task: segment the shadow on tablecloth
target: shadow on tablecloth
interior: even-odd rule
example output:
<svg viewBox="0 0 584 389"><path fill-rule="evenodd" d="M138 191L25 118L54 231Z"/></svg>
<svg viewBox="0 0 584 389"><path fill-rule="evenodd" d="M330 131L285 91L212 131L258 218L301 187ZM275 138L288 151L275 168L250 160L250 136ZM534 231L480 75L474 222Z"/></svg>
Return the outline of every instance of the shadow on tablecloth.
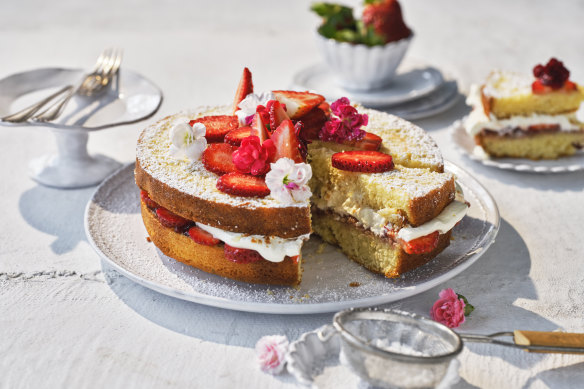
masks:
<svg viewBox="0 0 584 389"><path fill-rule="evenodd" d="M80 189L57 189L38 185L23 193L19 200L19 210L25 221L34 228L44 233L55 236L56 240L51 243L51 250L56 254L63 254L72 251L79 242L86 240L84 229L84 213L86 205L95 190L95 187Z"/></svg>
<svg viewBox="0 0 584 389"><path fill-rule="evenodd" d="M456 331L463 333L473 333L486 334L517 329L547 331L556 330L559 325L530 310L521 307L517 302L544 300L549 296L539 296L530 274L532 258L526 243L515 228L504 219L501 219L501 226L495 242L476 263L456 277L435 288L423 293L386 306L415 312L428 316L432 304L437 298L440 290L450 287L467 298L469 302L475 306L475 310ZM467 344L466 346L474 353L501 358L514 365L528 368L538 362L545 354L534 355L518 350L512 350L499 346ZM544 310L549 304L542 304ZM550 311L547 317L554 317Z"/></svg>

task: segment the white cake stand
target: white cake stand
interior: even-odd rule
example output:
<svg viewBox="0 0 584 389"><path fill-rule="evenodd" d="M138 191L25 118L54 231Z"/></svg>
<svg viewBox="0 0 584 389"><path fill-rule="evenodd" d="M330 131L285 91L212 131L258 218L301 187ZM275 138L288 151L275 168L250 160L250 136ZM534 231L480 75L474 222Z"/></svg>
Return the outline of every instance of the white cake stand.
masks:
<svg viewBox="0 0 584 389"><path fill-rule="evenodd" d="M43 185L58 188L79 188L96 185L122 165L118 162L104 155L89 155L87 148L90 132L96 131L116 126L134 123L148 118L155 114L162 102L162 93L158 87L148 80L136 73L128 70L120 70L119 75L110 89L97 97L76 96L71 100L63 114L55 121L48 123L32 121L21 123L0 122L4 126L29 126L49 129L54 133L57 146L57 153L44 155L31 161L29 167L29 173L32 179ZM0 117L19 110L60 88L64 85L77 83L83 77L83 71L78 69L43 68L12 75L0 80Z"/></svg>

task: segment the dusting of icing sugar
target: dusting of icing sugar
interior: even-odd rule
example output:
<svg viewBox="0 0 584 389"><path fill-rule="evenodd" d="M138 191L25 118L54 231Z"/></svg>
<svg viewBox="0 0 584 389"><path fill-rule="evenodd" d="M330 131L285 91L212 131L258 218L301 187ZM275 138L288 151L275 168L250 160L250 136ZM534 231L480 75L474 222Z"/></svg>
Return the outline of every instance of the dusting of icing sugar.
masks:
<svg viewBox="0 0 584 389"><path fill-rule="evenodd" d="M440 150L435 142L428 133L419 127L407 121L396 116L375 110L365 108L358 106L358 112L367 114L369 119L368 124L363 130L379 135L383 140L381 151L391 154L396 164L414 168L429 168L433 170L441 170L444 165L443 159Z"/></svg>
<svg viewBox="0 0 584 389"><path fill-rule="evenodd" d="M161 120L145 129L139 139L136 152L140 166L155 179L160 181L189 195L218 203L254 209L267 207L271 208L288 207L308 207L310 202L306 201L290 204L284 204L278 201L270 195L264 198L236 197L219 191L216 187L218 176L206 170L201 160L190 161L173 159L169 153L170 145L168 133L172 127L180 123L188 122L193 119L208 115L222 115L229 114L229 107L225 106L217 107L203 107L193 110L184 111Z"/></svg>
<svg viewBox="0 0 584 389"><path fill-rule="evenodd" d="M528 95L532 94L531 85L534 81L533 77L522 74L507 71L495 70L488 75L483 91L486 96L498 98L524 95Z"/></svg>

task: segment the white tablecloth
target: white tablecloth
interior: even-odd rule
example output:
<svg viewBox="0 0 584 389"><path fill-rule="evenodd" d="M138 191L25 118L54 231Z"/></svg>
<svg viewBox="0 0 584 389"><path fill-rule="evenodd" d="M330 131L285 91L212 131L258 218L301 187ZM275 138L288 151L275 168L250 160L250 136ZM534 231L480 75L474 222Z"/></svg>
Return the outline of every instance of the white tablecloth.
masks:
<svg viewBox="0 0 584 389"><path fill-rule="evenodd" d="M331 321L332 314L286 316L243 313L198 305L165 296L137 285L105 267L89 245L83 231L83 210L94 189L58 190L41 186L27 178L27 163L33 158L56 149L52 134L45 129L1 127L0 132L0 237L0 386L8 388L67 387L148 388L152 387L289 388L297 386L289 374L274 377L261 373L255 364L253 346L262 335L282 333L294 341L299 335ZM0 78L21 70L50 66L89 67L103 47L114 45L125 48L124 66L142 73L163 88L165 100L157 118L192 106L230 103L243 65L252 69L256 90L286 88L295 72L320 60L312 38L317 20L308 10L309 1L132 1L107 0L94 2L71 0L52 2L26 0L0 3ZM483 333L515 329L584 331L584 205L584 173L549 175L523 174L487 168L458 154L445 127L469 111L462 101L447 113L417 122L436 139L446 158L467 169L491 191L501 211L502 225L496 242L477 263L446 284L392 306L426 315L441 288L450 287L465 295L477 308L459 331ZM534 65L556 55L570 68L573 80L584 83L583 8L580 1L492 1L486 2L401 0L407 22L417 34L408 56L429 62L459 80L463 88L484 78L493 67L529 72ZM584 383L584 356L533 354L493 346L468 344L460 356L460 388L544 387L573 388ZM104 154L123 162L132 162L136 139L145 122L91 134L89 151Z"/></svg>

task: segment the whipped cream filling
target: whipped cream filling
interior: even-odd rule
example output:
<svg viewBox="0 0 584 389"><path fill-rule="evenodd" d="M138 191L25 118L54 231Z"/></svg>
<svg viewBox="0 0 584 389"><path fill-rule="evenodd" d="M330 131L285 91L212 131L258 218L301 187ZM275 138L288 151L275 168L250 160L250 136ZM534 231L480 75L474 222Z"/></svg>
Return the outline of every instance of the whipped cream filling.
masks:
<svg viewBox="0 0 584 389"><path fill-rule="evenodd" d="M533 114L529 116L522 116L518 115L505 119L498 119L492 112L488 117L484 112L480 89L480 85L472 85L466 103L473 106L473 110L469 115L464 124L466 130L472 137L484 129L495 131L502 133L510 132L516 128L526 129L531 126L536 125L558 125L561 131L579 131L581 127L574 113L555 115Z"/></svg>
<svg viewBox="0 0 584 389"><path fill-rule="evenodd" d="M455 200L445 207L443 211L436 217L430 221L417 227L405 227L399 230L397 237L405 241L410 241L432 233L438 231L442 234L451 230L466 214L469 206L463 201Z"/></svg>
<svg viewBox="0 0 584 389"><path fill-rule="evenodd" d="M294 239L288 239L272 236L250 235L221 230L221 229L196 222L196 226L209 233L214 237L233 247L254 250L258 252L262 257L271 262L282 262L286 256L294 257L300 254L303 242L309 239L309 234L302 235Z"/></svg>

